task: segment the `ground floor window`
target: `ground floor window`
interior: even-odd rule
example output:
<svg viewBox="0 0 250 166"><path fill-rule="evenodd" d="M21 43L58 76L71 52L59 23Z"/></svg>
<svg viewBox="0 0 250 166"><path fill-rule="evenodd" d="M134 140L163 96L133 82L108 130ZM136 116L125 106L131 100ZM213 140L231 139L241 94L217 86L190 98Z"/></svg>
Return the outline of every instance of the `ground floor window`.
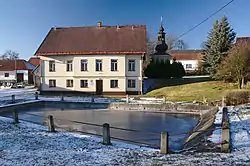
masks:
<svg viewBox="0 0 250 166"><path fill-rule="evenodd" d="M192 68L192 64L186 64L186 69L191 69Z"/></svg>
<svg viewBox="0 0 250 166"><path fill-rule="evenodd" d="M129 79L128 82L128 88L135 88L136 86L136 80L134 79Z"/></svg>
<svg viewBox="0 0 250 166"><path fill-rule="evenodd" d="M56 87L56 80L49 80L49 87L51 88L52 87Z"/></svg>
<svg viewBox="0 0 250 166"><path fill-rule="evenodd" d="M9 77L9 73L4 73L4 77Z"/></svg>
<svg viewBox="0 0 250 166"><path fill-rule="evenodd" d="M110 88L118 88L118 80L110 80Z"/></svg>
<svg viewBox="0 0 250 166"><path fill-rule="evenodd" d="M88 80L80 80L80 84L81 88L88 88Z"/></svg>
<svg viewBox="0 0 250 166"><path fill-rule="evenodd" d="M73 87L73 80L66 80L66 87Z"/></svg>

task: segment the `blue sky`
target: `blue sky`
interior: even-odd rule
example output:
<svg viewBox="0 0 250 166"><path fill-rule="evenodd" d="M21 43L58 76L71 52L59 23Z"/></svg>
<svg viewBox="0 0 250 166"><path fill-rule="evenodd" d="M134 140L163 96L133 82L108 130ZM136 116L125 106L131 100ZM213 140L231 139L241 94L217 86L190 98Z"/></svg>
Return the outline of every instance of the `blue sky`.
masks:
<svg viewBox="0 0 250 166"><path fill-rule="evenodd" d="M97 25L97 21L102 21L104 25L131 24L146 24L150 36L156 36L160 23L160 17L163 16L163 21L166 32L169 34L178 36L197 24L230 0L0 0L0 55L8 49L19 52L21 58L27 59L32 56L52 26L88 26ZM223 15L227 16L231 24L238 36L250 36L250 12L249 8L250 4L250 0L234 0L229 6L193 31L189 33L181 38L187 43L190 49L195 48L200 48L201 43L206 40L207 34L212 27L213 22L217 19L220 19Z"/></svg>

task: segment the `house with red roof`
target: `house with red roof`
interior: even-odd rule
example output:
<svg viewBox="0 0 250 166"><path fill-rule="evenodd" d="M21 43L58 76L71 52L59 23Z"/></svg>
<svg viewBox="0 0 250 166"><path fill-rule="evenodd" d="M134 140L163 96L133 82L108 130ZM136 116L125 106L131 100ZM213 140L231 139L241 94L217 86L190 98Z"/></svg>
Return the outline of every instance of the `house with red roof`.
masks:
<svg viewBox="0 0 250 166"><path fill-rule="evenodd" d="M172 59L178 61L176 62L181 62L185 70L185 71L190 72L194 71L198 69L198 64L200 59L201 60L203 55L202 52L202 50L172 50L168 52L171 55Z"/></svg>
<svg viewBox="0 0 250 166"><path fill-rule="evenodd" d="M55 27L51 28L47 35L35 53L35 56L40 58L41 85L40 90L42 94L49 93L82 93L102 95L114 95L137 94L141 94L142 90L142 64L143 58L147 51L147 44L146 25L126 25L104 26L100 21L97 26L77 27Z"/></svg>
<svg viewBox="0 0 250 166"><path fill-rule="evenodd" d="M4 86L4 87L8 86L9 87L15 83L18 82L23 82L28 84L32 84L33 82L33 78L31 72L35 67L35 66L24 60L20 59L21 60L0 60L0 86Z"/></svg>

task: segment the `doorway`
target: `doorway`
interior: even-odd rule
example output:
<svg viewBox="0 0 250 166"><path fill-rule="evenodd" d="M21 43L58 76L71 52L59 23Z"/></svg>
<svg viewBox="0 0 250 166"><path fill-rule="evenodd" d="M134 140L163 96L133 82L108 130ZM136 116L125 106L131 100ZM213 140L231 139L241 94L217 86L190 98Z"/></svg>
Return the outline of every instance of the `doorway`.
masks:
<svg viewBox="0 0 250 166"><path fill-rule="evenodd" d="M103 91L103 80L96 80L96 95L102 95Z"/></svg>
<svg viewBox="0 0 250 166"><path fill-rule="evenodd" d="M17 82L23 82L24 80L24 73L19 73L15 74L17 75Z"/></svg>

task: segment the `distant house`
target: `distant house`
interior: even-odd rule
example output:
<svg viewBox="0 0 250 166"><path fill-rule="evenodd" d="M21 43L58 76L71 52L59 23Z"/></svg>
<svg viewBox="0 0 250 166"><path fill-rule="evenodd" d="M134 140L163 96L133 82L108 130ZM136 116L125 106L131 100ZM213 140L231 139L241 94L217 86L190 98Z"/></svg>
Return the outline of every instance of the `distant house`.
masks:
<svg viewBox="0 0 250 166"><path fill-rule="evenodd" d="M16 82L24 82L28 84L32 84L33 82L33 78L31 72L35 67L35 66L24 60L0 60L0 85L3 86L10 86Z"/></svg>
<svg viewBox="0 0 250 166"><path fill-rule="evenodd" d="M114 95L137 94L142 94L142 62L147 50L147 42L146 27L145 25L103 26L100 21L97 26L83 27L55 27L51 29L34 55L40 57L41 87L40 89L41 93L82 93L102 95Z"/></svg>
<svg viewBox="0 0 250 166"><path fill-rule="evenodd" d="M29 63L35 66L41 65L40 64L40 58L38 57L31 57L28 61Z"/></svg>
<svg viewBox="0 0 250 166"><path fill-rule="evenodd" d="M202 54L202 50L171 50L169 52L172 57L172 59L176 59L176 61L181 62L186 72L187 71L194 71L198 69L198 63L201 59L203 55Z"/></svg>

